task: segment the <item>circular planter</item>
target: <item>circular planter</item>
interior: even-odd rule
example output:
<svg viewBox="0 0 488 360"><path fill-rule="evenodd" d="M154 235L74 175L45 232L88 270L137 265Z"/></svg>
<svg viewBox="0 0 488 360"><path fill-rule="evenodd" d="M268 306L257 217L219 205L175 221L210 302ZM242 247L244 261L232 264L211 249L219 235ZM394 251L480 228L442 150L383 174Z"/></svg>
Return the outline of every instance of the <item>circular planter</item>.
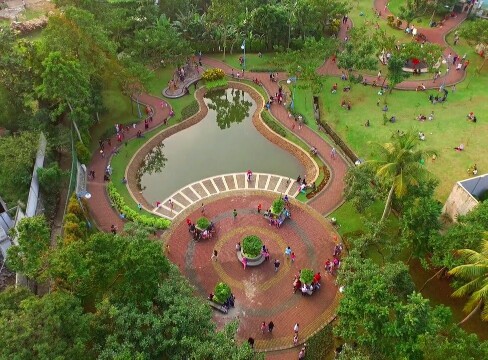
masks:
<svg viewBox="0 0 488 360"><path fill-rule="evenodd" d="M251 258L247 257L247 262L246 266L248 267L252 267L261 265L264 261L265 259L263 255L261 254L256 257ZM237 257L239 262L242 263L242 261L244 257L242 250L240 251L236 251Z"/></svg>

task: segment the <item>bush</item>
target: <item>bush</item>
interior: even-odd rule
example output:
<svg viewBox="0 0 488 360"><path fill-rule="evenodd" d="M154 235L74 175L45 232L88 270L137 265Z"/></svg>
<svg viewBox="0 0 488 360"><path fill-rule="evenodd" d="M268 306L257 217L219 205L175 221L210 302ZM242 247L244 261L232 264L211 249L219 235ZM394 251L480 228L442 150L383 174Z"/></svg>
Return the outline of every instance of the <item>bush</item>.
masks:
<svg viewBox="0 0 488 360"><path fill-rule="evenodd" d="M302 269L300 275L300 281L303 283L308 285L312 283L314 275L314 272L310 269Z"/></svg>
<svg viewBox="0 0 488 360"><path fill-rule="evenodd" d="M328 324L321 330L310 338L307 342L307 358L314 359L323 359L327 358L327 355L333 350L334 344L334 340L332 330L332 325Z"/></svg>
<svg viewBox="0 0 488 360"><path fill-rule="evenodd" d="M190 103L190 104L183 108L181 112L181 116L182 120L188 119L189 118L194 115L198 112L199 108L198 102L195 100Z"/></svg>
<svg viewBox="0 0 488 360"><path fill-rule="evenodd" d="M171 223L168 219L152 217L146 215L142 215L137 211L133 209L126 205L124 199L117 191L114 184L110 182L107 187L108 195L111 200L113 205L120 213L124 215L125 219L139 223L146 226L153 227L159 229L167 229Z"/></svg>
<svg viewBox="0 0 488 360"><path fill-rule="evenodd" d="M49 167L43 168L37 168L37 172L40 188L45 192L55 191L59 191L61 185L61 181L64 174L58 164L54 162Z"/></svg>
<svg viewBox="0 0 488 360"><path fill-rule="evenodd" d="M223 79L225 77L225 73L222 69L218 68L210 68L212 69L207 69L203 72L202 77L203 80L207 81L211 81Z"/></svg>
<svg viewBox="0 0 488 360"><path fill-rule="evenodd" d="M217 79L219 80L207 81L205 85L208 91L218 89L225 88L228 86L228 82L227 79Z"/></svg>
<svg viewBox="0 0 488 360"><path fill-rule="evenodd" d="M244 238L242 244L242 250L243 254L247 257L253 258L259 256L261 253L262 246L263 244L260 238L254 235L251 235Z"/></svg>
<svg viewBox="0 0 488 360"><path fill-rule="evenodd" d="M82 142L78 141L76 144L76 153L79 161L83 164L88 164L91 158L91 154L89 150Z"/></svg>
<svg viewBox="0 0 488 360"><path fill-rule="evenodd" d="M225 283L221 282L215 286L214 293L213 301L222 304L231 296L231 290L229 286Z"/></svg>
<svg viewBox="0 0 488 360"><path fill-rule="evenodd" d="M198 219L196 224L198 228L203 229L207 229L210 225L210 219L209 221L206 217L202 217Z"/></svg>
<svg viewBox="0 0 488 360"><path fill-rule="evenodd" d="M283 137L286 137L287 133L285 129L273 119L272 115L268 112L268 111L264 110L261 112L261 116L264 123L273 131L279 135Z"/></svg>
<svg viewBox="0 0 488 360"><path fill-rule="evenodd" d="M280 197L274 201L271 207L271 209L272 213L277 215L281 214L281 213L285 206L285 204L284 200Z"/></svg>
<svg viewBox="0 0 488 360"><path fill-rule="evenodd" d="M402 21L399 19L397 19L396 22L396 27L399 28L402 26Z"/></svg>
<svg viewBox="0 0 488 360"><path fill-rule="evenodd" d="M394 27L395 17L392 15L388 15L387 20L388 25Z"/></svg>
<svg viewBox="0 0 488 360"><path fill-rule="evenodd" d="M263 39L254 39L247 42L249 45L249 52L264 52L267 50L267 46L265 40Z"/></svg>
<svg viewBox="0 0 488 360"><path fill-rule="evenodd" d="M79 203L79 202L75 195L73 194L70 198L68 203L67 212L68 214L72 214L80 221L85 219L85 215L83 210Z"/></svg>

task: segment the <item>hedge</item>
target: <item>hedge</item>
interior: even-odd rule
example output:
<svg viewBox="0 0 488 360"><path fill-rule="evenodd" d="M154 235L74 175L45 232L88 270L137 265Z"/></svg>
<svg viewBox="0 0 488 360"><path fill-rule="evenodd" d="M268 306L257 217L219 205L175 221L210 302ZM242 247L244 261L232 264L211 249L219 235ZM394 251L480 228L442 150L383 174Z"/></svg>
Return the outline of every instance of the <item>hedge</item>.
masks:
<svg viewBox="0 0 488 360"><path fill-rule="evenodd" d="M321 330L310 338L307 342L307 358L312 359L325 359L332 351L334 347L334 339L332 329L332 325L328 324Z"/></svg>
<svg viewBox="0 0 488 360"><path fill-rule="evenodd" d="M261 113L261 117L262 117L264 123L272 130L279 135L285 138L287 134L285 129L274 120L272 116L267 110L263 110Z"/></svg>
<svg viewBox="0 0 488 360"><path fill-rule="evenodd" d="M252 258L256 257L261 254L261 251L263 243L259 237L255 235L251 235L244 238L242 244L242 251L244 255L249 257Z"/></svg>
<svg viewBox="0 0 488 360"><path fill-rule="evenodd" d="M198 102L195 100L193 100L190 104L184 107L181 112L181 119L184 120L189 118L194 115L198 112L199 108Z"/></svg>
<svg viewBox="0 0 488 360"><path fill-rule="evenodd" d="M112 201L112 205L122 214L124 215L125 219L147 226L153 227L159 229L167 229L171 223L170 221L166 219L147 216L142 214L126 205L124 199L117 191L115 185L111 182L108 183L107 189L109 197Z"/></svg>
<svg viewBox="0 0 488 360"><path fill-rule="evenodd" d="M208 91L222 88L226 88L228 86L228 82L227 79L219 79L217 80L207 81L205 85Z"/></svg>

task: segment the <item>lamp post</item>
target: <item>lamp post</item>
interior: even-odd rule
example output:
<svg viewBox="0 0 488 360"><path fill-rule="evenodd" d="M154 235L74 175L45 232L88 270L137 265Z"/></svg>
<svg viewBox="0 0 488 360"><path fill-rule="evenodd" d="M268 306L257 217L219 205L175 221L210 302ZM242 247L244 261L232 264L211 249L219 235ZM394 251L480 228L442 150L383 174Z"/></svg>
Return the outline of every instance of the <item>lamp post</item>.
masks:
<svg viewBox="0 0 488 360"><path fill-rule="evenodd" d="M295 77L291 77L286 80L287 84L289 85L293 83L292 94L292 101L290 105L291 110L294 110L294 102L295 94L296 84L297 78Z"/></svg>
<svg viewBox="0 0 488 360"><path fill-rule="evenodd" d="M241 44L241 48L243 51L243 70L245 70L246 66L246 51L245 44L245 40L244 38L242 45Z"/></svg>

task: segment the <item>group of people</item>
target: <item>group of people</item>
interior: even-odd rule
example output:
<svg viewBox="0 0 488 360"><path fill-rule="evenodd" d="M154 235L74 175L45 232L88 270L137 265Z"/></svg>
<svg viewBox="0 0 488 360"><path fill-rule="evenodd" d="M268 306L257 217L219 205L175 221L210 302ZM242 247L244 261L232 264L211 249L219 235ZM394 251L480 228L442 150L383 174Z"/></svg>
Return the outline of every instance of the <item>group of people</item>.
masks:
<svg viewBox="0 0 488 360"><path fill-rule="evenodd" d="M343 251L343 243L339 243L335 245L333 253L332 260L330 260L330 258L327 259L324 266L327 273L334 275L339 267L340 267L341 262L340 258Z"/></svg>
<svg viewBox="0 0 488 360"><path fill-rule="evenodd" d="M341 103L341 107L342 107L348 110L351 110L352 106L351 107L351 103L350 101L346 101L344 98Z"/></svg>
<svg viewBox="0 0 488 360"><path fill-rule="evenodd" d="M220 305L222 306L226 309L228 310L232 307L235 307L235 299L236 299L233 293L231 293L228 299L222 304ZM209 293L208 297L207 299L215 302L215 296L213 293Z"/></svg>
<svg viewBox="0 0 488 360"><path fill-rule="evenodd" d="M321 278L321 276L320 272L315 273L312 281L310 284L306 284L301 282L300 277L301 270L299 270L298 275L295 275L293 283L293 293L296 293L299 289L303 296L308 295L312 295L315 291L319 290L321 286L320 282Z"/></svg>
<svg viewBox="0 0 488 360"><path fill-rule="evenodd" d="M431 94L430 96L429 94L429 101L433 104L446 102L449 91L448 90L443 88L442 91L443 95L441 96L437 95L435 96ZM441 89L440 90L441 92Z"/></svg>
<svg viewBox="0 0 488 360"><path fill-rule="evenodd" d="M474 113L472 112L470 112L467 116L467 120L472 122L475 123L477 122L477 119Z"/></svg>
<svg viewBox="0 0 488 360"><path fill-rule="evenodd" d="M186 221L188 226L189 232L194 240L196 241L208 239L212 238L216 231L215 225L212 221L206 229L200 229L188 218Z"/></svg>

